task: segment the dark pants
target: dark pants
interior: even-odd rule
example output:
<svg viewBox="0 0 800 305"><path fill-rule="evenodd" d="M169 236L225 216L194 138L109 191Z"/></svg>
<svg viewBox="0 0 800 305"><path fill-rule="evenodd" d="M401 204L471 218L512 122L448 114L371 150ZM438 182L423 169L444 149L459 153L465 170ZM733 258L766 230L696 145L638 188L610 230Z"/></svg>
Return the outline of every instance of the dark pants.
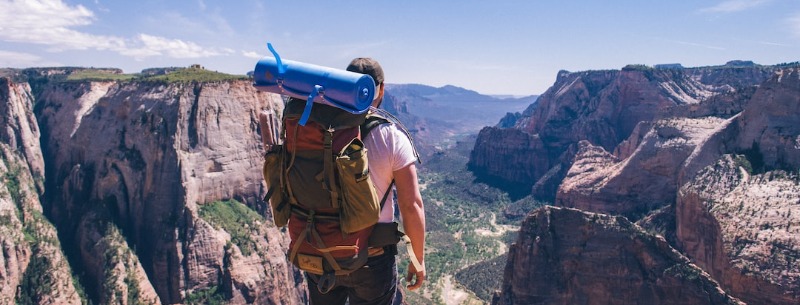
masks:
<svg viewBox="0 0 800 305"><path fill-rule="evenodd" d="M320 293L317 286L319 279L318 275L306 273L310 300L310 305L344 305L348 299L350 305L385 305L396 304L395 295L397 291L397 274L395 258L392 252L373 257L370 257L366 265L348 275L336 276L334 288L329 292L325 294Z"/></svg>

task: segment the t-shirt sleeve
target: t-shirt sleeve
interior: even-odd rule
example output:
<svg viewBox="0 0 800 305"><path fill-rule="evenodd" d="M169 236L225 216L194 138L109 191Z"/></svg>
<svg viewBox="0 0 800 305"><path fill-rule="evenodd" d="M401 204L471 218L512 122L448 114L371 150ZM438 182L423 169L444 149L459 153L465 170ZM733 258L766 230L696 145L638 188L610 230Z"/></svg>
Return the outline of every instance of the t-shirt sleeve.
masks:
<svg viewBox="0 0 800 305"><path fill-rule="evenodd" d="M393 140L389 142L393 153L392 166L392 171L396 171L405 167L417 161L417 158L411 141L406 134L399 129L396 125L392 124L388 126L389 137Z"/></svg>

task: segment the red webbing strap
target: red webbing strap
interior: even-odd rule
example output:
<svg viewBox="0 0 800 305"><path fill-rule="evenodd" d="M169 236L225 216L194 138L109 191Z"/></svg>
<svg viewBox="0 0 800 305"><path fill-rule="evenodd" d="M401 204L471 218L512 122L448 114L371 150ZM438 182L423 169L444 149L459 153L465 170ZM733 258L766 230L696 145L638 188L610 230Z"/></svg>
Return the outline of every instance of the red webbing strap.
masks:
<svg viewBox="0 0 800 305"><path fill-rule="evenodd" d="M342 270L337 261L333 257L330 253L330 251L324 251L326 252L321 252L323 256L328 262L337 274ZM317 244L317 247L314 247L318 250L327 248L319 235L317 231L312 228L311 233Z"/></svg>
<svg viewBox="0 0 800 305"><path fill-rule="evenodd" d="M302 243L307 240L311 245L312 239L316 244L311 246L322 253L323 257L330 265L337 275L350 273L354 270L343 270L330 252L341 250L358 250L359 246L341 246L327 247L324 243L317 230L314 229L314 224L316 216L313 210L307 212L299 209L293 209L293 212L299 215L306 217L307 221L306 227L300 234L296 240L289 254L289 260L294 263Z"/></svg>
<svg viewBox="0 0 800 305"><path fill-rule="evenodd" d="M285 183L285 185L290 203L296 205L298 204L297 200L295 196L288 178L289 172L292 168L294 164L295 159L297 152L297 148L296 148L299 125L295 125L295 129L293 135L291 153L291 157L288 165L282 173L281 178L281 184ZM284 150L286 152L286 146Z"/></svg>
<svg viewBox="0 0 800 305"><path fill-rule="evenodd" d="M312 211L311 215L307 216L307 225L305 229L301 232L299 236L295 241L295 243L291 250L289 254L289 260L294 263L302 242L308 237L309 232L313 226L313 217L309 217L314 214Z"/></svg>

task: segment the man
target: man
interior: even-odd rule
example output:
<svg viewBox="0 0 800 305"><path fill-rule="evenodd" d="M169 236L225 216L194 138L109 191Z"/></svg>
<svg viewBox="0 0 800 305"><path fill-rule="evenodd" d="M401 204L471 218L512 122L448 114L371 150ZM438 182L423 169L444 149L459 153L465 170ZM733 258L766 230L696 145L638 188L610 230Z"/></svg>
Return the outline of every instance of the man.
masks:
<svg viewBox="0 0 800 305"><path fill-rule="evenodd" d="M409 138L399 127L392 123L377 125L363 140L368 153L370 176L379 195L386 194L393 181L397 192L397 203L405 234L410 238L415 258L421 266L418 271L414 264L410 264L406 277L408 290L415 290L422 286L426 276L424 268L425 220L422 197L419 191L416 167L417 156ZM397 285L397 272L395 258L396 251L383 251L383 249L371 249L370 253L378 253L371 256L365 266L348 275L337 276L334 288L324 295L316 288L320 277L307 273L311 305L345 304L348 299L350 305L369 304L393 304L401 300L395 300ZM372 107L379 108L382 102L384 93L384 74L378 62L370 58L355 58L348 67L348 71L370 75L375 82L377 98L373 102ZM394 199L389 195L379 218L379 223L392 223L394 214Z"/></svg>

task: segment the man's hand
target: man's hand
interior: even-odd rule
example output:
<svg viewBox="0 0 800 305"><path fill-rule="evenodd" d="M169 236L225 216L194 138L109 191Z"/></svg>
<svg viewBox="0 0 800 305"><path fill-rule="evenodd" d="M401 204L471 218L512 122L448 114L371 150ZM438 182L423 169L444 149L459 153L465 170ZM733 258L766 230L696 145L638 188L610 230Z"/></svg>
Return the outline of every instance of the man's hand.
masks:
<svg viewBox="0 0 800 305"><path fill-rule="evenodd" d="M426 278L426 272L425 270L417 272L413 264L409 264L407 274L405 280L411 283L405 287L411 291L412 291L417 289L421 287ZM413 278L414 282L411 282Z"/></svg>

